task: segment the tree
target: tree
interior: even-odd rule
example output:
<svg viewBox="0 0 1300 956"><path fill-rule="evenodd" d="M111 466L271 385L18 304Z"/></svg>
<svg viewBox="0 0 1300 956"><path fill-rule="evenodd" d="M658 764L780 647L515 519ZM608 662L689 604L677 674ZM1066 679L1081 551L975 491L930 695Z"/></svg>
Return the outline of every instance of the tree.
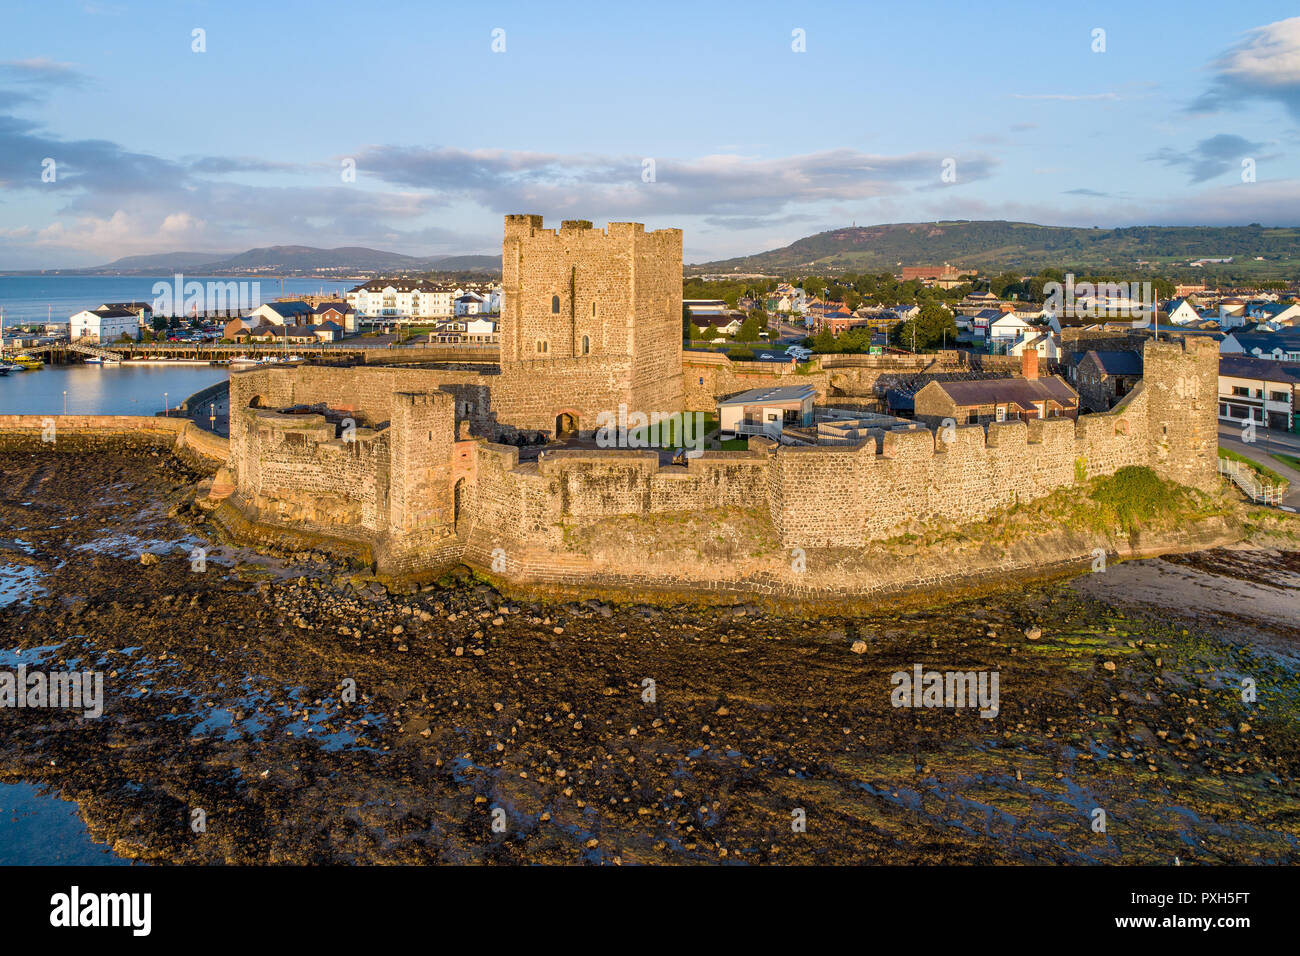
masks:
<svg viewBox="0 0 1300 956"><path fill-rule="evenodd" d="M838 351L837 343L835 338L828 329L823 329L810 339L812 349L818 353L828 353Z"/></svg>
<svg viewBox="0 0 1300 956"><path fill-rule="evenodd" d="M872 334L868 328L856 328L846 331L839 339L839 350L846 353L863 353L868 352L871 344Z"/></svg>
<svg viewBox="0 0 1300 956"><path fill-rule="evenodd" d="M765 318L761 321L758 317L761 313L751 313L743 322L736 336L737 340L744 342L752 342L757 341L760 337L759 333L765 328Z"/></svg>
<svg viewBox="0 0 1300 956"><path fill-rule="evenodd" d="M898 345L919 351L932 349L946 343L956 343L957 329L953 315L948 309L937 303L929 302L923 305L916 316L902 324L893 338Z"/></svg>
<svg viewBox="0 0 1300 956"><path fill-rule="evenodd" d="M802 287L809 296L818 296L822 294L826 291L827 285L826 281L819 277L814 276L803 279Z"/></svg>

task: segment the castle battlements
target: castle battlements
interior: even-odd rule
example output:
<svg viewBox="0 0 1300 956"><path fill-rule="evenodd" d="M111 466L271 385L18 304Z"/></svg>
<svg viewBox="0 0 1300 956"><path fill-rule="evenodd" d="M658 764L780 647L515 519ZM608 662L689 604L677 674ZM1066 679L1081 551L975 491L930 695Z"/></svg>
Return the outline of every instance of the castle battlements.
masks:
<svg viewBox="0 0 1300 956"><path fill-rule="evenodd" d="M614 222L603 231L580 219L545 230L540 216L507 216L502 250L506 283L500 372L403 367L299 367L249 370L231 378L230 500L254 520L367 539L387 567L411 570L503 552L531 557L519 567L544 568L540 555L566 556L576 540L605 541L610 561L622 561L632 521L652 555L674 528L736 516L756 553L783 553L795 549L859 549L934 521L964 524L1133 464L1197 489L1215 484L1217 346L1201 339L1145 344L1145 378L1109 412L1060 418L900 430L867 429L855 444L796 446L754 436L745 451L705 452L680 464L662 464L659 451L644 449L552 449L521 463L515 437L594 431L599 414L618 408L672 412L710 407L749 376L725 359L695 358L685 387L681 343L681 232ZM930 364L932 357L876 358L816 371L818 388L869 389L880 374Z"/></svg>

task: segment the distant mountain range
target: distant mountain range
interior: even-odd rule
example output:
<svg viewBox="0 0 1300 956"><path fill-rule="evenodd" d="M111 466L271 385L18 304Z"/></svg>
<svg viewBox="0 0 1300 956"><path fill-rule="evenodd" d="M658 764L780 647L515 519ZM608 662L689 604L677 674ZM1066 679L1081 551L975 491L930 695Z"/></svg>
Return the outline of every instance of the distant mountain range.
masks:
<svg viewBox="0 0 1300 956"><path fill-rule="evenodd" d="M785 247L742 257L688 265L686 274L738 272L780 275L824 273L897 271L899 265L950 265L987 274L1011 271L1029 274L1045 268L1124 275L1148 265L1167 278L1201 276L1217 279L1237 277L1294 279L1300 272L1300 228L1151 226L1113 229L1047 226L1011 221L941 221L840 228L800 239ZM125 257L96 268L49 270L46 274L85 275L166 275L182 271L198 275L351 277L439 272L501 273L501 256L477 255L416 257L361 247L320 248L297 245L279 245L232 253L176 252ZM1233 262L1190 266L1195 259L1228 259Z"/></svg>
<svg viewBox="0 0 1300 956"><path fill-rule="evenodd" d="M500 256L479 255L415 257L361 247L344 247L328 249L294 245L282 245L251 249L241 253L213 253L175 252L162 254L128 256L102 266L76 269L47 270L46 274L79 275L163 275L180 272L208 275L238 275L307 276L319 278L342 278L361 275L383 275L429 272L500 272Z"/></svg>
<svg viewBox="0 0 1300 956"><path fill-rule="evenodd" d="M1151 226L1110 229L1047 226L1011 221L942 221L881 225L836 229L800 239L785 247L757 254L687 266L687 274L734 272L775 274L896 271L900 265L941 265L946 262L965 270L995 273L1006 270L1033 273L1044 267L1063 269L1071 267L1126 272L1145 262L1167 273L1206 269L1294 278L1300 270L1300 228ZM1232 264L1190 267L1192 259L1233 257Z"/></svg>

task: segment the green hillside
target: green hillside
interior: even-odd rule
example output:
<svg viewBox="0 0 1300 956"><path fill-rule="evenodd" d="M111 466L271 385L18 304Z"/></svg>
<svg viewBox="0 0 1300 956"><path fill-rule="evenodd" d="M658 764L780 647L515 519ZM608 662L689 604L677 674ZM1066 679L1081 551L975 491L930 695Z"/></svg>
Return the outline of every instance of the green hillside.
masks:
<svg viewBox="0 0 1300 956"><path fill-rule="evenodd" d="M1300 278L1300 228L1147 226L1116 229L1057 227L1006 221L948 221L929 223L892 224L832 230L804 238L785 247L754 255L688 266L688 273L749 272L775 274L895 271L901 265L951 265L988 274L1010 270L1030 274L1044 268L1077 267L1077 271L1124 273L1149 268L1169 277L1204 278L1220 281ZM1232 263L1191 267L1191 259L1233 257Z"/></svg>

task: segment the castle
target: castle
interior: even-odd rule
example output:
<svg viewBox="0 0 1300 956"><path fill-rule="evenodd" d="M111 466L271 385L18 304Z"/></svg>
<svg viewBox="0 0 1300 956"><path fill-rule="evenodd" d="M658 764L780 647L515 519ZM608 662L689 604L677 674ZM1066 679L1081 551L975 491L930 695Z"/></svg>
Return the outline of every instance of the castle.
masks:
<svg viewBox="0 0 1300 956"><path fill-rule="evenodd" d="M247 533L331 541L364 553L389 574L421 576L461 562L508 581L582 586L584 582L709 589L784 587L790 553L848 556L868 542L890 539L929 521L970 522L1129 465L1144 465L1181 484L1210 489L1216 479L1217 346L1201 339L1145 344L1145 379L1111 411L1077 418L960 426L946 431L871 432L858 444L790 448L756 436L743 451L708 452L683 464L663 464L655 451L547 447L539 456L527 442L592 432L597 416L620 406L648 411L711 410L717 399L788 376L789 370L681 350L681 230L646 231L641 224L612 223L603 231L582 220L545 230L540 216L516 215L505 219L500 363L497 367L309 366L259 368L230 376L230 459L219 481L226 519ZM858 363L820 361L798 379L825 397L902 359L860 356Z"/></svg>

